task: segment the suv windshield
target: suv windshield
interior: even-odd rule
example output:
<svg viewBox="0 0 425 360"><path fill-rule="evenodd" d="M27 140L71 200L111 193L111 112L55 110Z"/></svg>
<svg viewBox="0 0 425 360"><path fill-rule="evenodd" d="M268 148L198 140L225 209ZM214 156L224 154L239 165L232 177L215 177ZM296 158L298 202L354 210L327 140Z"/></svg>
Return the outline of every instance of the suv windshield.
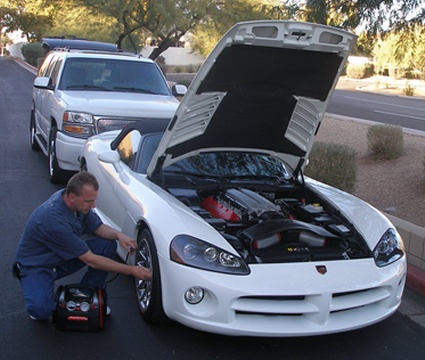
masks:
<svg viewBox="0 0 425 360"><path fill-rule="evenodd" d="M92 90L128 92L136 92L160 95L171 95L168 87L156 64L152 63L96 58L68 58L64 67L59 89L64 90Z"/></svg>

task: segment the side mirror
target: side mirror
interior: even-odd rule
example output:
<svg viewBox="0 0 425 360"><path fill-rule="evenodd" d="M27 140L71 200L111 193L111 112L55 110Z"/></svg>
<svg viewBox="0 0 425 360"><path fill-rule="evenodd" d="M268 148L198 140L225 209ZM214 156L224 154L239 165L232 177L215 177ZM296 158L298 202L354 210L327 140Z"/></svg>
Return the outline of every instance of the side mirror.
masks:
<svg viewBox="0 0 425 360"><path fill-rule="evenodd" d="M172 86L172 92L173 96L177 97L181 97L185 95L187 91L187 87L184 85L180 84L176 84Z"/></svg>
<svg viewBox="0 0 425 360"><path fill-rule="evenodd" d="M122 182L128 185L130 182L128 175L124 172L122 167L120 163L120 156L117 152L113 151L106 151L98 155L98 156L99 161L106 163L111 164L115 167L114 168Z"/></svg>
<svg viewBox="0 0 425 360"><path fill-rule="evenodd" d="M118 153L114 151L106 151L98 155L98 157L99 161L110 164L112 164L117 172L118 173L123 171L123 170L119 162L120 161L120 157Z"/></svg>
<svg viewBox="0 0 425 360"><path fill-rule="evenodd" d="M50 78L46 77L36 77L34 81L34 87L42 89L46 89L53 90L53 86L50 83Z"/></svg>

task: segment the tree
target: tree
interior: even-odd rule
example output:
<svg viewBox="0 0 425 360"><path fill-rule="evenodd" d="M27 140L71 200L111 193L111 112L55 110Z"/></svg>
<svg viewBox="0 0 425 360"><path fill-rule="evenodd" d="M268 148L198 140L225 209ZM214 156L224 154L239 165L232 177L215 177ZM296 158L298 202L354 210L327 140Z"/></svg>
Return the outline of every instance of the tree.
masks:
<svg viewBox="0 0 425 360"><path fill-rule="evenodd" d="M376 36L363 31L364 32L360 33L356 42L356 45L352 53L356 55L363 56L371 56L373 52L374 46L376 42Z"/></svg>
<svg viewBox="0 0 425 360"><path fill-rule="evenodd" d="M349 30L353 30L361 26L368 32L375 34L384 31L394 30L413 22L418 23L422 23L425 18L425 10L423 0L306 0L305 5L300 11L301 19L305 20L339 27Z"/></svg>
<svg viewBox="0 0 425 360"><path fill-rule="evenodd" d="M170 47L178 43L182 37L190 31L194 31L197 25L209 17L216 13L221 2L216 0L164 0L160 1L156 1L152 10L155 12L155 20L144 25L144 28L150 32L159 42L157 46L153 51L149 57L154 60L162 53Z"/></svg>
<svg viewBox="0 0 425 360"><path fill-rule="evenodd" d="M390 33L378 41L374 49L375 62L379 72L384 68L388 68L391 76L404 76L406 72L411 76L415 76L419 73L423 78L425 70L425 30L424 26L416 24L411 24L408 28Z"/></svg>
<svg viewBox="0 0 425 360"><path fill-rule="evenodd" d="M201 54L206 56L212 49L222 36L231 26L237 22L249 20L257 18L261 18L255 8L251 1L240 1L230 0L217 5L211 8L209 12L193 31L193 38L191 41L191 47Z"/></svg>
<svg viewBox="0 0 425 360"><path fill-rule="evenodd" d="M82 38L99 41L103 41L113 43L117 41L119 30L115 20L104 16L88 13L86 7L78 6L70 2L66 2L55 8L53 17L55 21L49 31L43 34L45 37L50 36L74 36L78 38ZM84 22L80 20L84 18Z"/></svg>
<svg viewBox="0 0 425 360"><path fill-rule="evenodd" d="M255 0L246 0L242 1L236 0L223 2L220 7L216 7L216 12L212 13L201 22L197 26L194 31L194 39L191 43L192 47L204 56L208 55L214 46L231 26L238 22L251 20L262 19L262 20L271 19L287 20L296 18L296 15L299 10L296 0L288 0L284 1L278 0L259 1Z"/></svg>
<svg viewBox="0 0 425 360"><path fill-rule="evenodd" d="M118 34L115 41L121 50L123 47L123 40L127 37L129 37L133 50L137 51L138 45L130 37L133 33L143 28L150 10L154 1L146 0L74 0L73 3L83 7L92 15L97 15L105 18L112 26L116 28Z"/></svg>
<svg viewBox="0 0 425 360"><path fill-rule="evenodd" d="M395 40L394 36L390 35L384 40L380 38L376 43L373 52L374 58L374 62L375 70L377 74L383 74L385 70L388 70L392 75L395 70L396 66L393 56L393 49L395 44Z"/></svg>
<svg viewBox="0 0 425 360"><path fill-rule="evenodd" d="M162 53L179 42L183 36L189 33L196 33L198 40L194 46L204 53L208 52L226 30L237 21L249 20L263 18L287 18L289 11L292 15L296 13L288 6L281 6L282 1L271 0L259 2L254 0L128 0L74 0L74 3L85 7L93 14L101 15L111 20L119 29L117 44L121 49L123 40L129 37L136 32L148 33L152 38L156 39L158 45L148 57L155 60ZM134 51L138 44L133 42ZM290 0L283 3L288 4Z"/></svg>
<svg viewBox="0 0 425 360"><path fill-rule="evenodd" d="M74 3L84 6L93 14L98 14L110 19L114 22L119 29L119 33L117 41L118 47L122 49L122 43L124 39L129 37L137 31L141 31L148 32L151 36L159 41L158 46L149 57L155 59L168 48L178 42L182 37L190 31L212 11L214 7L219 6L221 0L128 0L112 0L108 1L98 0L74 0ZM134 51L136 50L139 44L133 42Z"/></svg>
<svg viewBox="0 0 425 360"><path fill-rule="evenodd" d="M8 36L1 33L1 25L0 27L0 56L4 56L3 55L8 53L6 49L6 46L12 44L12 42Z"/></svg>
<svg viewBox="0 0 425 360"><path fill-rule="evenodd" d="M12 32L20 29L28 41L39 40L41 36L46 30L52 26L53 22L50 12L50 8L44 8L42 5L43 0L12 0L6 1L2 0L0 1L2 27L4 27L6 32Z"/></svg>
<svg viewBox="0 0 425 360"><path fill-rule="evenodd" d="M365 38L369 41L370 35L392 30L409 29L412 24L423 25L425 17L425 6L423 0L246 0L58 0L53 2L49 0L0 0L2 27L7 32L19 29L23 31L28 40L36 40L48 34L57 36L70 34L102 41L116 42L119 48L130 48L135 51L139 50L149 36L157 40L158 47L150 54L150 58L155 59L170 46L174 46L187 34L194 34L193 47L206 55L228 28L236 22L257 19L295 19L331 25L353 31L361 27L369 37Z"/></svg>

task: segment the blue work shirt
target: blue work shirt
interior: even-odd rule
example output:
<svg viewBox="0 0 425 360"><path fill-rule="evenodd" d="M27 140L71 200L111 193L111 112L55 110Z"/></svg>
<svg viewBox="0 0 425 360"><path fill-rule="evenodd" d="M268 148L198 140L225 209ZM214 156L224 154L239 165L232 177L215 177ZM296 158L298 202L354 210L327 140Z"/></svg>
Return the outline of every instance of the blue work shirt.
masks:
<svg viewBox="0 0 425 360"><path fill-rule="evenodd" d="M62 197L65 190L63 189L53 194L49 199L38 207L31 215L26 225L18 246L15 258L15 261L24 266L33 267L47 267L52 268L60 265L71 259L77 258L89 251L89 247L81 237L84 234L94 233L102 224L102 222L98 215L92 210L85 214L76 214L67 206Z"/></svg>

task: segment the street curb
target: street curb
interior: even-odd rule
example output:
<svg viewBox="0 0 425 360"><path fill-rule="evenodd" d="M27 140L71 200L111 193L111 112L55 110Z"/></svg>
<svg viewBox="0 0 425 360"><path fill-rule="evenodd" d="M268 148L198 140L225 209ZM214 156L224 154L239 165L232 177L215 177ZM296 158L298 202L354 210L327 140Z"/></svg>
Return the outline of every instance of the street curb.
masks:
<svg viewBox="0 0 425 360"><path fill-rule="evenodd" d="M35 75L37 75L38 69L25 61L17 57L14 57L10 56L15 62L27 70Z"/></svg>
<svg viewBox="0 0 425 360"><path fill-rule="evenodd" d="M413 291L425 297L425 271L422 270L412 265L407 264L407 281L406 286Z"/></svg>

